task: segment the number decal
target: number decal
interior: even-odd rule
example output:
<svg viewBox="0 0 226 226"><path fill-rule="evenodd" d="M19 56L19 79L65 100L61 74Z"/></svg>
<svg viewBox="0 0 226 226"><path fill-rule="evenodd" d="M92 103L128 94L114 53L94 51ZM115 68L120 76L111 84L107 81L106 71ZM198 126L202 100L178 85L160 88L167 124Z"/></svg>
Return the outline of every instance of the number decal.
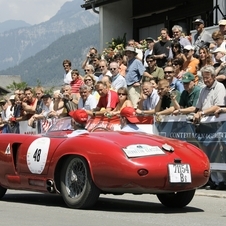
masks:
<svg viewBox="0 0 226 226"><path fill-rule="evenodd" d="M49 150L50 143L50 139L46 137L41 137L43 138L39 138L33 141L30 145L27 152L27 165L31 173L36 174L41 174L43 171L45 167Z"/></svg>
<svg viewBox="0 0 226 226"><path fill-rule="evenodd" d="M34 160L35 161L39 162L40 161L41 149L39 149L37 148L33 156Z"/></svg>

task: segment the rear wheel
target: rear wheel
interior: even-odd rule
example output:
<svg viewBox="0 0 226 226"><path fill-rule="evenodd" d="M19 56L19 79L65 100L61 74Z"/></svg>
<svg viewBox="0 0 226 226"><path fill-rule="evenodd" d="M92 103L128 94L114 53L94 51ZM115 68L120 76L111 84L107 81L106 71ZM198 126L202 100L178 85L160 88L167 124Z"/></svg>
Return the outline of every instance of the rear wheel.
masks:
<svg viewBox="0 0 226 226"><path fill-rule="evenodd" d="M157 194L157 196L160 202L167 207L180 208L184 207L190 203L194 196L196 190L191 190L189 191L177 192L173 193L161 194Z"/></svg>
<svg viewBox="0 0 226 226"><path fill-rule="evenodd" d="M4 196L7 190L7 189L2 187L1 185L0 188L0 199Z"/></svg>
<svg viewBox="0 0 226 226"><path fill-rule="evenodd" d="M65 202L69 207L74 208L88 208L94 205L96 202L99 196L100 192L99 190L94 183L91 177L89 168L87 163L84 158L76 156L71 156L71 157L67 159L62 169L61 174L61 190L62 196Z"/></svg>

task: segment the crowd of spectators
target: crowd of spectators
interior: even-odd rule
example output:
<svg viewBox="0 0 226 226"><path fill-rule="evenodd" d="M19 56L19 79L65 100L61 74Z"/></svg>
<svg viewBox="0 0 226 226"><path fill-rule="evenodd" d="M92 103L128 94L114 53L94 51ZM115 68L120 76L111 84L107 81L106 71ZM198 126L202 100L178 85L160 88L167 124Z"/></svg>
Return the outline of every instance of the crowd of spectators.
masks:
<svg viewBox="0 0 226 226"><path fill-rule="evenodd" d="M119 115L125 107L134 109L135 114L154 114L158 116L172 114L176 115L181 114L189 114L193 113L193 122L198 124L203 116L212 115L218 117L220 113L226 112L226 93L225 89L226 83L226 20L219 21L219 30L214 31L212 34L205 30L205 25L203 19L198 19L194 21L194 25L197 32L193 40L188 36L184 36L182 27L176 24L172 28L172 37L169 37L168 29L164 28L160 29L160 37L155 39L151 37L146 38L147 46L147 50L143 51L136 46L136 42L132 39L128 41L125 50L114 55L110 61L102 58L95 48L90 49L82 65L84 72L82 76L78 70L70 68L72 65L70 60L64 60L63 65L65 72L63 79L64 85L61 90L56 91L53 96L45 92L41 86L34 89L27 87L23 90L16 90L13 96L6 100L4 99L0 101L1 110L1 122L2 132L10 132L10 127L5 125L11 124L16 126L15 132L19 133L18 122L22 120L27 120L30 127L37 126L40 133L41 131L41 120L53 117L62 117L70 115L70 112L79 109L84 109L89 117L98 115L109 116ZM216 181L216 186L220 186L222 181ZM223 180L223 187L226 187L226 185Z"/></svg>

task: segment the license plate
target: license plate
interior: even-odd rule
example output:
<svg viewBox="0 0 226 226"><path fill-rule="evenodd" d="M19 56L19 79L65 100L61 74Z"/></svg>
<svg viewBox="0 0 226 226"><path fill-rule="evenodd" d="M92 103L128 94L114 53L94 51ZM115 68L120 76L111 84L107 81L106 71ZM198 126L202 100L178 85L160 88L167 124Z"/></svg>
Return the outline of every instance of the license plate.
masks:
<svg viewBox="0 0 226 226"><path fill-rule="evenodd" d="M169 170L169 174L170 182L173 183L191 183L191 172L190 165L188 164L169 164L168 166Z"/></svg>

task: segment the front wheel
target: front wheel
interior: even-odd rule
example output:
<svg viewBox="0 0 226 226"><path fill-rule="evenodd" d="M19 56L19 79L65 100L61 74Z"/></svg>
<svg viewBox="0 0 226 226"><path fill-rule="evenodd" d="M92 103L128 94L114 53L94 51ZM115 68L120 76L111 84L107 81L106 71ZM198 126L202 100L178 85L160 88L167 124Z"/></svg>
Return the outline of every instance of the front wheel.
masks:
<svg viewBox="0 0 226 226"><path fill-rule="evenodd" d="M88 208L94 205L96 202L100 194L100 191L96 186L93 181L91 177L89 168L87 163L84 158L76 156L70 156L65 162L61 172L61 190L62 196L65 202L69 207L74 208Z"/></svg>
<svg viewBox="0 0 226 226"><path fill-rule="evenodd" d="M161 194L157 194L157 197L162 204L167 207L177 208L181 208L184 207L190 203L194 196L196 190L192 190L188 191L178 192L173 193Z"/></svg>
<svg viewBox="0 0 226 226"><path fill-rule="evenodd" d="M0 187L0 199L4 196L7 190L7 189L1 186Z"/></svg>

